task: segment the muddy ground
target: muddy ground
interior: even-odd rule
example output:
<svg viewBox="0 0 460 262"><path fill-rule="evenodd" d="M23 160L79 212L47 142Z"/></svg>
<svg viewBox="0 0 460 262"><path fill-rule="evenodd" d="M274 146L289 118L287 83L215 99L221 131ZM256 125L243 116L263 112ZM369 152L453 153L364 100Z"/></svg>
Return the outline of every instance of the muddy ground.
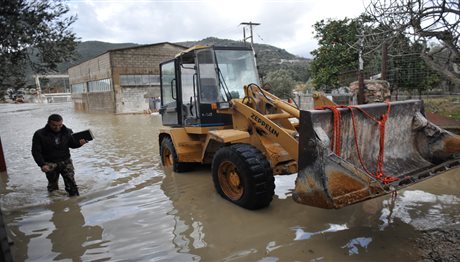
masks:
<svg viewBox="0 0 460 262"><path fill-rule="evenodd" d="M415 240L415 244L419 250L421 261L446 261L453 262L460 261L460 232L459 225L452 226L438 229L426 230L422 231L422 236Z"/></svg>
<svg viewBox="0 0 460 262"><path fill-rule="evenodd" d="M396 199L384 196L336 210L328 210L297 204L291 198L295 176L276 176L275 198L267 209L255 211L242 209L221 198L215 191L208 167L198 168L191 172L178 174L164 169L159 162L158 131L161 121L158 117L146 115L77 114L69 104L30 105L12 105L0 105L0 132L9 172L0 175L0 202L10 239L14 242L12 253L15 261L264 261L458 261L460 213L460 170L453 170L399 191ZM63 115L65 124L77 131L91 128L96 139L83 147L72 151L77 181L81 189L79 197L68 198L60 181L61 190L50 196L46 191L46 178L30 157L31 139L35 130L44 126L48 115L56 112Z"/></svg>

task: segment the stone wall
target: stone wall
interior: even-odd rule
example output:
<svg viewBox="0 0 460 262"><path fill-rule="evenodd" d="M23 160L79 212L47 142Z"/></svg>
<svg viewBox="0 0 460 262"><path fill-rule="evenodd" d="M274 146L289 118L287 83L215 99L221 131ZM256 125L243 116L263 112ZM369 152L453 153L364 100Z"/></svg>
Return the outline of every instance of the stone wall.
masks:
<svg viewBox="0 0 460 262"><path fill-rule="evenodd" d="M388 81L383 80L364 80L364 91L365 103L373 103L382 102L391 98L390 86ZM356 98L359 90L359 82L355 81L350 84L350 90Z"/></svg>

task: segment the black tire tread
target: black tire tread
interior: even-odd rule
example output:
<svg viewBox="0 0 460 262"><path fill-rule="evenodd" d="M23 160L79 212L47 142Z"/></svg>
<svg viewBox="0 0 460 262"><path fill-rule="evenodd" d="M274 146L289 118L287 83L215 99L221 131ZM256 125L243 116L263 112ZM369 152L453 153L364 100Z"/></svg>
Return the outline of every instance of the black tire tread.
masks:
<svg viewBox="0 0 460 262"><path fill-rule="evenodd" d="M190 171L194 168L193 167L192 163L189 163L179 162L175 148L171 138L169 137L164 137L161 143L160 154L163 154L163 147L167 146L172 153L173 155L173 171L177 173L180 173ZM164 167L163 155L161 155L161 160Z"/></svg>
<svg viewBox="0 0 460 262"><path fill-rule="evenodd" d="M218 150L214 157L212 165L213 181L217 192L224 198L242 207L253 210L268 207L273 198L275 186L273 173L270 165L265 156L258 149L251 145L247 144L233 144L224 147ZM247 177L248 188L245 188L245 192L239 201L233 201L227 197L220 187L218 179L218 166L222 160L231 161L238 167L243 167L238 172L242 175Z"/></svg>

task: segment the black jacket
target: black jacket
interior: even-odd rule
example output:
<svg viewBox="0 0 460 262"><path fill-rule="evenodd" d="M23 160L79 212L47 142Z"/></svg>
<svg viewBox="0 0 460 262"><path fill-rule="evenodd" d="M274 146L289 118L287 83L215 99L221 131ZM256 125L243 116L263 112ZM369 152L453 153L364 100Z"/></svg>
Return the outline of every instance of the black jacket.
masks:
<svg viewBox="0 0 460 262"><path fill-rule="evenodd" d="M70 158L70 153L69 148L77 148L81 147L80 143L72 138L71 134L73 133L72 130L63 126L59 133L55 133L51 130L47 124L44 128L37 130L34 134L32 144L32 154L34 159L38 166L43 166L47 162L57 162L66 160Z"/></svg>

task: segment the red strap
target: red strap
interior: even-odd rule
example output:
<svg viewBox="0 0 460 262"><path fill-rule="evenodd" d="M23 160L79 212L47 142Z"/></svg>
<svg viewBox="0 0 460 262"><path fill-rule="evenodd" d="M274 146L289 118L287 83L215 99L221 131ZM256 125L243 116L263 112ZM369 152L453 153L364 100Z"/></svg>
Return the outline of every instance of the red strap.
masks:
<svg viewBox="0 0 460 262"><path fill-rule="evenodd" d="M361 108L356 106L326 106L315 108L321 110L328 109L333 112L333 120L334 124L333 131L333 138L331 141L331 150L335 152L340 158L341 150L341 128L340 124L341 118L341 114L338 108L347 108L351 111L352 124L354 133L354 137L357 154L361 165L367 174L371 176L375 177L384 183L387 184L397 180L399 180L399 178L391 176L386 176L383 171L384 159L385 125L390 113L390 103L386 102L387 106L387 112L378 119ZM379 153L376 165L376 169L375 174L372 174L367 168L364 163L359 147L357 131L355 121L355 114L353 110L354 108L361 112L368 118L377 123L379 130Z"/></svg>
<svg viewBox="0 0 460 262"><path fill-rule="evenodd" d="M333 138L331 141L331 151L335 152L336 155L340 156L341 154L341 125L340 127L341 119L341 114L339 110L337 109L342 108L348 108L345 106L335 105L337 106L327 106L317 107L314 109L321 110L328 109L332 111L333 115Z"/></svg>

